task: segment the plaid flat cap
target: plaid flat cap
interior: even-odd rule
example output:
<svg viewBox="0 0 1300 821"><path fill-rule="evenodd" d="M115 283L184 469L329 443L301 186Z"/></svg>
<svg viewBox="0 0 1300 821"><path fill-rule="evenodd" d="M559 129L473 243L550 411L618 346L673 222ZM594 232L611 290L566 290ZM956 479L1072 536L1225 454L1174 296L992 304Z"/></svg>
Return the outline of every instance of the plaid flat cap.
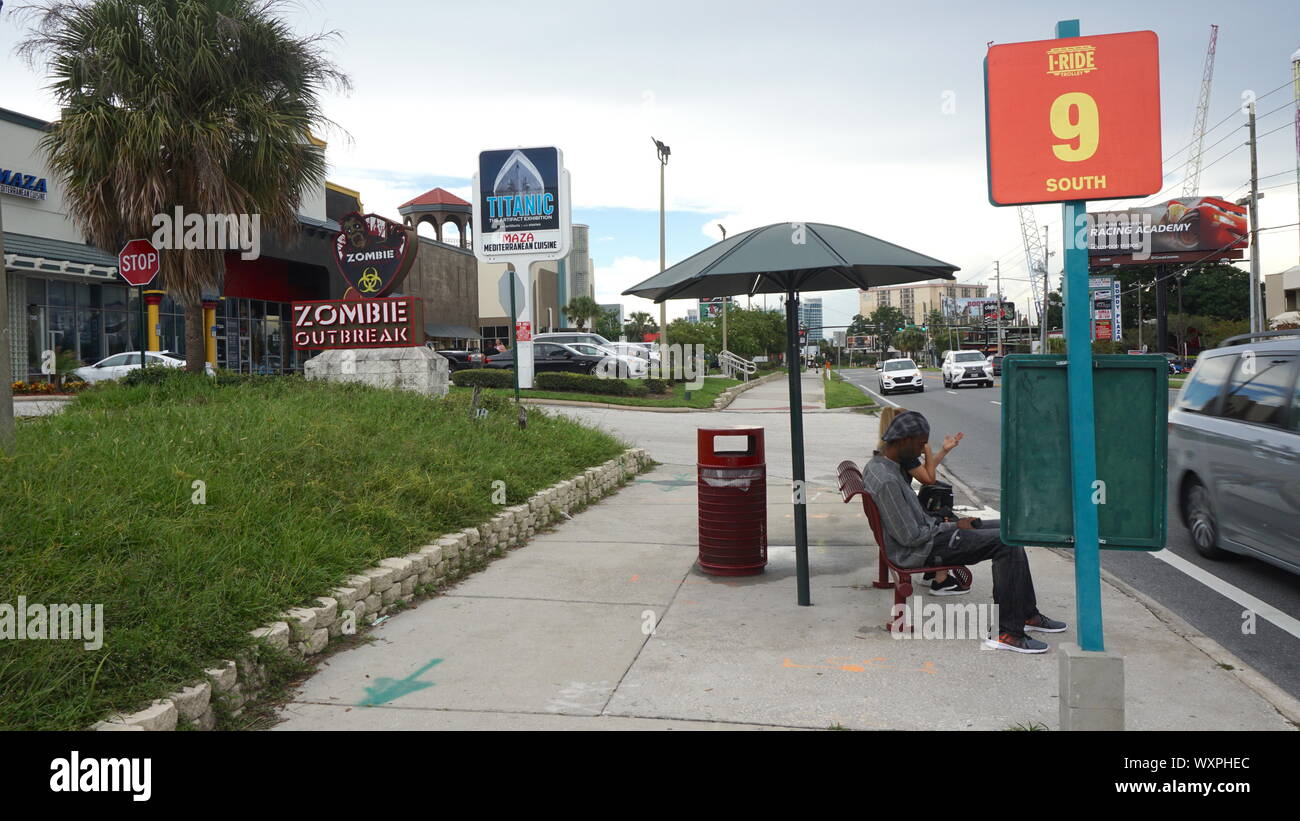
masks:
<svg viewBox="0 0 1300 821"><path fill-rule="evenodd" d="M883 441L890 442L917 436L929 436L930 428L926 419L921 413L914 411L907 411L896 416L882 437Z"/></svg>

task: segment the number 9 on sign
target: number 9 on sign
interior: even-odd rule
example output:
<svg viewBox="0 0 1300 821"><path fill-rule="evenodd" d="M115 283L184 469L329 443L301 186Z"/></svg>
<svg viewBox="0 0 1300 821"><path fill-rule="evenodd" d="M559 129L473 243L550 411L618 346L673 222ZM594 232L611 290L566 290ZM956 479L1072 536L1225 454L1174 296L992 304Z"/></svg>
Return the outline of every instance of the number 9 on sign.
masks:
<svg viewBox="0 0 1300 821"><path fill-rule="evenodd" d="M1059 139L1067 142L1052 145L1053 152L1058 159L1069 162L1080 162L1091 158L1097 150L1099 141L1099 116L1097 104L1093 97L1084 92L1070 92L1058 96L1053 102L1050 109L1050 124L1052 133Z"/></svg>

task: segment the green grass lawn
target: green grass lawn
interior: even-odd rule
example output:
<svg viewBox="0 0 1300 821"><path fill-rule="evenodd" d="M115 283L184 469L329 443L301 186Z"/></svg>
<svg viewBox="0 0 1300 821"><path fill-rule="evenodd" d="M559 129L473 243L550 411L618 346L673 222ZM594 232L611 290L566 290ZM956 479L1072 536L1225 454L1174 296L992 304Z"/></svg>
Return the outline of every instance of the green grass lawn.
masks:
<svg viewBox="0 0 1300 821"><path fill-rule="evenodd" d="M673 383L669 394L639 397L530 389L521 391L521 398L554 399L646 407L711 408L715 399L727 388L740 384L739 380L717 377L710 377L703 380L703 386L697 390L692 390L690 400L685 399L685 384ZM483 389L482 394L514 400L514 389L494 389ZM455 396L470 396L473 389L453 386L450 393ZM634 383L641 380L626 380Z"/></svg>
<svg viewBox="0 0 1300 821"><path fill-rule="evenodd" d="M823 379L825 391L825 404L827 409L850 407L867 407L875 405L872 398L852 384L844 380L843 376L837 372L832 372L830 379Z"/></svg>
<svg viewBox="0 0 1300 821"><path fill-rule="evenodd" d="M92 389L61 413L18 426L16 450L0 459L0 603L102 603L105 629L103 649L86 652L79 641L0 641L0 729L81 729L113 710L134 710L200 676L203 669L249 645L247 633L289 607L305 603L382 558L405 554L443 534L486 521L501 509L491 501L492 481L503 480L509 505L622 452L621 442L562 418L534 413L522 432L508 403L488 398L489 418L471 421L463 397L433 400L411 393L277 377L219 386L206 377L178 374L157 387L110 385ZM192 504L193 481L206 482L206 505Z"/></svg>

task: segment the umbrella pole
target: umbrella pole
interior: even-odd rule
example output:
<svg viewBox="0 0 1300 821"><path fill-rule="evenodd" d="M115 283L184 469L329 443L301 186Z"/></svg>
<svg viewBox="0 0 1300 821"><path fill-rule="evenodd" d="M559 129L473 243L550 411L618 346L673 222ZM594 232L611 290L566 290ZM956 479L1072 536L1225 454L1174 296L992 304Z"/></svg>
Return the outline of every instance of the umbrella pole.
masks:
<svg viewBox="0 0 1300 821"><path fill-rule="evenodd" d="M811 606L810 593L807 528L803 425L802 424L801 371L798 347L799 311L799 300L795 291L788 291L786 302L786 319L788 342L787 362L789 381L791 443L792 453L794 515L798 600L800 606Z"/></svg>

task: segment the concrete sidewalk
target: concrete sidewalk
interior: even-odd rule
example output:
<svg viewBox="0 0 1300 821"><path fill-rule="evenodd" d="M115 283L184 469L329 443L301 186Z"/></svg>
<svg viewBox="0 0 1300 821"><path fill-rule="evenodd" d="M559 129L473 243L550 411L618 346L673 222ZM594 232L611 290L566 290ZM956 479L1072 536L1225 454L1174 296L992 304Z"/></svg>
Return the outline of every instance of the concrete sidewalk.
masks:
<svg viewBox="0 0 1300 821"><path fill-rule="evenodd" d="M370 632L375 642L330 657L282 710L280 729L726 729L734 728L999 729L1036 724L1057 728L1057 655L1026 656L984 648L980 640L897 640L883 630L893 593L869 587L877 568L860 504L843 505L833 485L813 480L809 511L813 607L796 606L791 507L783 482L769 486L769 565L762 575L738 578L704 576L694 566L697 547L694 471L680 464L662 466L431 601L396 615ZM1109 648L1125 654L1129 729L1289 729L1276 710L1131 597L1106 583L1102 592ZM1030 549L1041 610L1073 623L1072 563L1048 550ZM991 602L990 566L976 565L973 593L932 602L971 604ZM1072 631L1044 637L1053 645L1076 639ZM700 425L718 415L699 414Z"/></svg>
<svg viewBox="0 0 1300 821"><path fill-rule="evenodd" d="M725 409L726 411L777 412L787 416L790 408L788 379L783 377L758 386L741 394ZM801 375L801 403L804 411L820 411L825 409L824 398L824 389L821 370L811 371L804 370Z"/></svg>

